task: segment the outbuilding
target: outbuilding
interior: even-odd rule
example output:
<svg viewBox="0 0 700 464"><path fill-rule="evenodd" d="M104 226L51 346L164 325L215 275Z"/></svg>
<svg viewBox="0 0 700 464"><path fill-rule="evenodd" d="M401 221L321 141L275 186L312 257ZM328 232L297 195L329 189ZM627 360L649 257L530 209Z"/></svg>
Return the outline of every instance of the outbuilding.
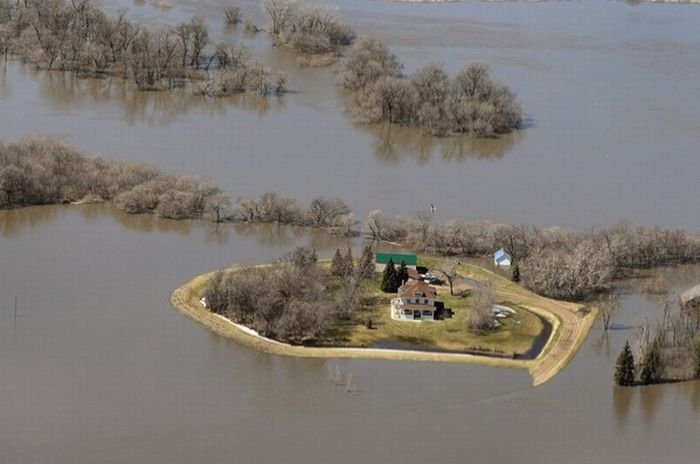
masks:
<svg viewBox="0 0 700 464"><path fill-rule="evenodd" d="M506 267L511 265L512 257L502 248L495 252L493 256L494 260L494 266L501 266Z"/></svg>
<svg viewBox="0 0 700 464"><path fill-rule="evenodd" d="M375 253L375 268L377 272L382 272L385 268L390 259L391 259L397 268L403 261L409 269L416 269L417 263L417 255L413 253L399 253Z"/></svg>

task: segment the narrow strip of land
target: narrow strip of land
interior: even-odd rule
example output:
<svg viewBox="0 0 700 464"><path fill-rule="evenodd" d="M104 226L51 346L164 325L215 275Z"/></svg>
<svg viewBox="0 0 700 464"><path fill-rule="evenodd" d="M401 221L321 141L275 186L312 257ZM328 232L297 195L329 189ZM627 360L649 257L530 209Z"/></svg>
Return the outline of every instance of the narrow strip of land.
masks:
<svg viewBox="0 0 700 464"><path fill-rule="evenodd" d="M527 305L527 309L547 319L552 325L552 335L540 354L529 368L535 387L549 380L564 368L573 358L588 334L596 316L596 309L583 316L573 305L553 300L547 300L547 304L542 305L542 297L536 297L536 305ZM497 292L500 296L507 297L508 292ZM521 300L529 298L521 293L518 296Z"/></svg>
<svg viewBox="0 0 700 464"><path fill-rule="evenodd" d="M507 300L514 297L528 305L527 309L548 320L552 326L552 335L538 357L534 361L473 355L469 354L363 348L308 347L291 345L275 341L258 335L225 318L213 313L201 305L199 301L203 294L207 281L214 273L208 273L196 277L175 290L171 296L171 304L184 315L202 324L215 333L262 352L278 355L314 358L353 358L442 362L472 364L496 367L518 368L527 370L532 377L534 385L539 385L549 380L565 367L574 356L589 331L595 316L595 310L583 315L579 310L580 306L575 304L546 299L531 293L519 286L509 282L506 288L498 291L499 296ZM495 274L490 273L489 278L503 279Z"/></svg>
<svg viewBox="0 0 700 464"><path fill-rule="evenodd" d="M548 341L536 359L530 363L528 370L533 379L533 384L537 386L548 381L563 369L573 358L588 334L597 315L597 308L592 308L587 312L581 311L583 305L542 297L496 274L484 269L480 269L477 275L468 272L463 276L468 280L488 276L488 280L498 280L500 285L496 293L503 300L518 300L520 304L541 317L545 318L552 326L552 332Z"/></svg>

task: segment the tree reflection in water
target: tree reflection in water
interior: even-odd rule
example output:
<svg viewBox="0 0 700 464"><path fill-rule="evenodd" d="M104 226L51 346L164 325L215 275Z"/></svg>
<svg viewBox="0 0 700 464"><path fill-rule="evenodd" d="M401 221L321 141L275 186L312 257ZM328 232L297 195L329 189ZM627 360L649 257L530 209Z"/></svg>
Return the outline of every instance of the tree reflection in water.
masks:
<svg viewBox="0 0 700 464"><path fill-rule="evenodd" d="M0 235L6 238L17 236L34 227L58 219L61 215L78 212L88 223L107 217L111 218L121 226L130 231L142 233L162 233L186 236L198 229L203 230L206 243L225 244L234 235L253 238L261 245L265 247L288 249L303 240L307 241L309 246L323 252L340 248L353 247L353 239L339 236L335 236L322 229L315 229L279 224L249 224L215 223L203 220L176 220L160 218L156 215L144 214L128 214L107 203L97 203L78 205L54 205L36 206L7 210L0 210Z"/></svg>
<svg viewBox="0 0 700 464"><path fill-rule="evenodd" d="M352 245L352 239L332 235L324 230L320 229L313 229L295 226L278 224L245 224L234 224L233 227L237 234L244 237L254 237L260 245L267 247L286 248L296 243L303 238L308 237L309 241L309 246L318 250L331 250L337 248L346 248Z"/></svg>
<svg viewBox="0 0 700 464"><path fill-rule="evenodd" d="M138 90L132 82L114 77L106 77L102 79L80 77L72 73L38 70L34 66L17 64L20 73L38 80L40 84L39 89L42 99L59 111L72 111L84 107L115 105L120 108L124 119L130 125L145 123L150 126L160 126L167 125L186 113L196 110L208 116L222 117L230 106L236 109L253 112L262 117L272 111L278 111L285 108L286 104L284 96L268 98L250 94L240 94L222 98L211 98L194 95L189 84L184 84L169 91L153 92ZM5 78L0 76L0 95L2 95Z"/></svg>
<svg viewBox="0 0 700 464"><path fill-rule="evenodd" d="M384 164L391 165L398 164L405 159L411 159L419 165L427 164L434 156L438 156L445 161L460 163L470 159L497 160L502 158L517 144L525 138L525 131L520 131L495 138L476 138L465 135L457 135L446 137L437 137L425 134L415 128L404 127L390 124L382 124L358 127L372 134L376 139L373 146L376 159Z"/></svg>
<svg viewBox="0 0 700 464"><path fill-rule="evenodd" d="M636 394L637 389L633 387L623 387L613 386L613 405L616 419L619 425L623 426L627 423L632 404L633 399Z"/></svg>
<svg viewBox="0 0 700 464"><path fill-rule="evenodd" d="M11 238L20 234L24 231L32 228L43 223L49 222L55 219L59 210L67 208L67 206L61 205L52 205L50 206L37 206L29 208L22 208L7 210L0 210L0 234L6 238Z"/></svg>

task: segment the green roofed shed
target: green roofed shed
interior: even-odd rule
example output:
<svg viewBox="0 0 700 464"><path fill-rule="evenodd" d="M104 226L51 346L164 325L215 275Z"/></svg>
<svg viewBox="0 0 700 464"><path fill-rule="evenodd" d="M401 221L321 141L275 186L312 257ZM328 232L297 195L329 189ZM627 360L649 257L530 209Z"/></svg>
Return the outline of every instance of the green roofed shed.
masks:
<svg viewBox="0 0 700 464"><path fill-rule="evenodd" d="M375 263L377 270L382 270L388 262L390 258L398 268L403 260L407 267L415 268L417 264L417 255L412 253L376 253L375 258Z"/></svg>

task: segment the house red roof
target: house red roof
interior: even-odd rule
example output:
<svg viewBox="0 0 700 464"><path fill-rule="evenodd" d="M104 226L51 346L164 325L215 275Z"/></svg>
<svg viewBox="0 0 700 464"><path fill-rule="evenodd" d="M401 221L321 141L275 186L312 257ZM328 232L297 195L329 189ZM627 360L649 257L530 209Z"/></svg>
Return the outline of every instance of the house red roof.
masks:
<svg viewBox="0 0 700 464"><path fill-rule="evenodd" d="M436 289L422 281L418 280L413 280L408 282L399 288L398 293L400 297L412 297L435 298L437 295Z"/></svg>

